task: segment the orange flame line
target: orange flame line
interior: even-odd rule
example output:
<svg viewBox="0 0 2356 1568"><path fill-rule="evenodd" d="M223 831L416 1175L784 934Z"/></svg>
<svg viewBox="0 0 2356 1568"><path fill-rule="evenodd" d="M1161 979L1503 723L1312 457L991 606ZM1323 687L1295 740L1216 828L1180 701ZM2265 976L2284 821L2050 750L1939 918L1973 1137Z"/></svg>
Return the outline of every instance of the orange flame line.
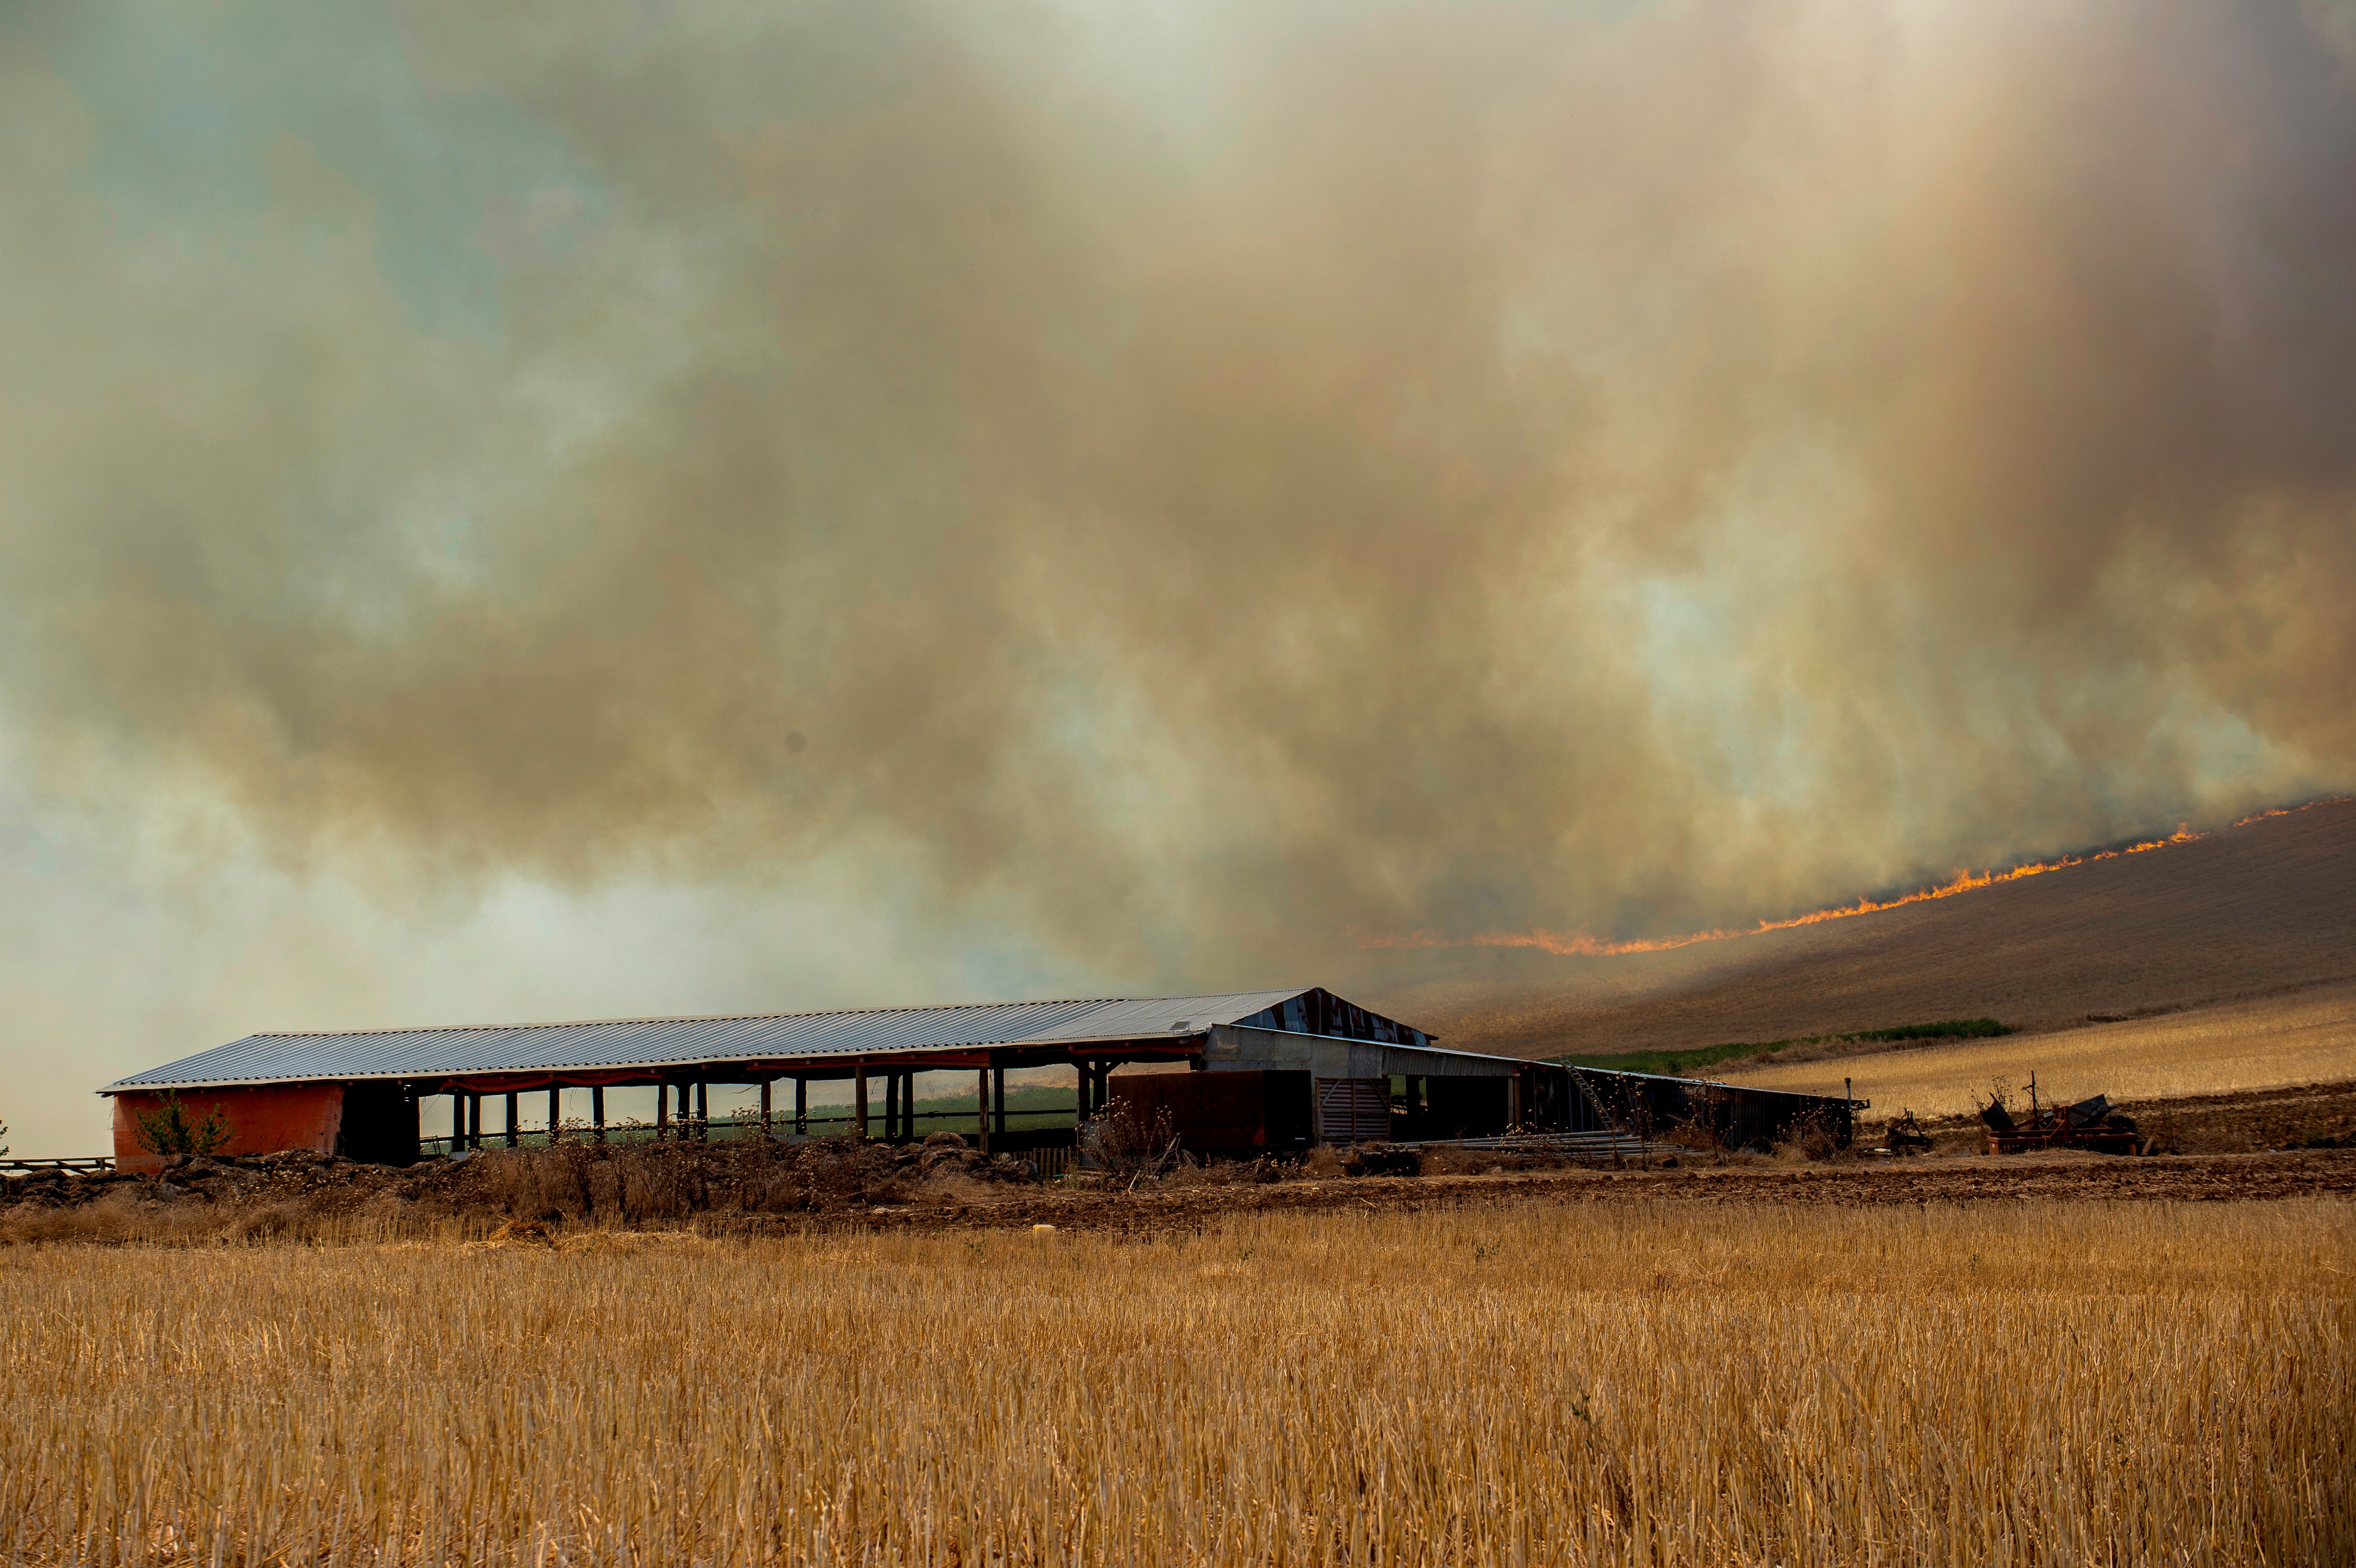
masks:
<svg viewBox="0 0 2356 1568"><path fill-rule="evenodd" d="M1457 939L1429 928L1408 933L1356 937L1360 949L1402 949L1457 946L1532 948L1564 956L1612 956L1664 951L1850 918L1930 901L2068 868L2158 849L2207 837L2181 824L2172 835L2088 856L2068 856L2051 861L2027 862L2000 871L1976 872L1959 869L1950 880L1879 902L1862 896L1855 905L1835 906L1781 920L1762 920L1753 927L1711 929L1672 937L1604 943L1584 933L1565 933L1538 929L1524 933L1479 934ZM2262 810L2233 823L2233 827L2356 797L2336 797L2299 806Z"/></svg>

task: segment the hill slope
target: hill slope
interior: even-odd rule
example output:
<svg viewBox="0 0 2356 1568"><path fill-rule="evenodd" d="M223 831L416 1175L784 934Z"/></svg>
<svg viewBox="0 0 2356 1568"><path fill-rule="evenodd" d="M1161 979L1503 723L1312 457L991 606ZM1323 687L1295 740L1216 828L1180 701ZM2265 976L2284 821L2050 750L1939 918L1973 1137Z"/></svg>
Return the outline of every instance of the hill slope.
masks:
<svg viewBox="0 0 2356 1568"><path fill-rule="evenodd" d="M2030 1030L2083 1025L2089 1016L2167 1010L2356 977L2356 801L2337 801L2218 831L2203 838L1847 919L1656 954L1567 958L1526 950L1477 950L1391 955L1363 987L1367 1005L1436 1030L1449 1046L1524 1055L1596 1053L1787 1038L1987 1014Z"/></svg>

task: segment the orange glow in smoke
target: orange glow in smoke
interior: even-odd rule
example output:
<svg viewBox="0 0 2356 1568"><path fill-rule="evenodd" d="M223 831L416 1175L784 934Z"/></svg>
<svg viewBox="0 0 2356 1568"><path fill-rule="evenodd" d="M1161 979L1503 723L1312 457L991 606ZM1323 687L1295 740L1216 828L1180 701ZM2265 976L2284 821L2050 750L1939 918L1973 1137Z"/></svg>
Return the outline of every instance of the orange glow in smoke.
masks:
<svg viewBox="0 0 2356 1568"><path fill-rule="evenodd" d="M1999 883L2018 880L2066 868L2160 849L2206 837L2181 824L2173 834L2117 849L2020 865L1998 871L1957 870L1951 880L1882 901L1862 898L1854 905L1836 906L1782 920L1763 920L1751 927L1712 929L1667 938L1604 942L1582 933L1563 933L1545 930L1452 938L1433 930L1359 938L1356 944L1367 950L1459 946L1532 948L1560 955L1609 956L1664 951L1854 917L1954 895ZM2235 822L2235 827L2308 807L2265 809Z"/></svg>

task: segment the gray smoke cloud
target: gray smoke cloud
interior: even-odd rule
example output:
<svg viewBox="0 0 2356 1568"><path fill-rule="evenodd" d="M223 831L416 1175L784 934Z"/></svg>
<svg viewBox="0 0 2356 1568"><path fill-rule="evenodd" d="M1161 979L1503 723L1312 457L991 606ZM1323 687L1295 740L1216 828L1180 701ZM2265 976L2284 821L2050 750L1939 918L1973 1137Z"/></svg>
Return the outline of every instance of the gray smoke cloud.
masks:
<svg viewBox="0 0 2356 1568"><path fill-rule="evenodd" d="M0 21L0 699L23 776L94 813L170 807L177 856L251 852L432 904L518 876L586 893L622 879L760 889L817 862L881 866L869 891L919 922L987 921L1138 986L1260 982L1404 932L1658 933L1783 913L1895 882L2220 815L2356 779L2356 61L2346 8L2276 4L1205 6L1115 16L1076 6L493 7L423 3L213 13L133 4L27 5Z"/></svg>

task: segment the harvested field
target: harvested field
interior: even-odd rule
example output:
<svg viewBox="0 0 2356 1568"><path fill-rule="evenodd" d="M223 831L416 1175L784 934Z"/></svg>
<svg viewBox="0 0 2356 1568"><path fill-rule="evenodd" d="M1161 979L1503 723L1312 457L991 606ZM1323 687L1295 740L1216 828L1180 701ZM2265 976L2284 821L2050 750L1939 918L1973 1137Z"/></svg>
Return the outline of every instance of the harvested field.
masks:
<svg viewBox="0 0 2356 1568"><path fill-rule="evenodd" d="M2098 1093L2125 1103L2356 1080L2356 985L2337 985L2168 1014L2088 1023L2067 1031L1943 1043L1812 1061L1729 1065L1709 1074L1730 1082L1772 1089L1838 1094L1845 1077L1880 1111L1909 1105L1924 1115L1948 1116L1970 1113L1999 1081L2024 1090L2033 1071L2044 1098L2067 1102Z"/></svg>
<svg viewBox="0 0 2356 1568"><path fill-rule="evenodd" d="M1263 1215L1142 1240L1083 1234L816 1235L744 1243L591 1232L554 1244L267 1245L187 1251L51 1246L0 1252L0 1555L9 1561L109 1563L1308 1563L2345 1562L2356 1550L2356 1479L2340 1451L2356 1381L2356 1205L2303 1199L2270 1204L1819 1208L1506 1203L1439 1215Z"/></svg>

